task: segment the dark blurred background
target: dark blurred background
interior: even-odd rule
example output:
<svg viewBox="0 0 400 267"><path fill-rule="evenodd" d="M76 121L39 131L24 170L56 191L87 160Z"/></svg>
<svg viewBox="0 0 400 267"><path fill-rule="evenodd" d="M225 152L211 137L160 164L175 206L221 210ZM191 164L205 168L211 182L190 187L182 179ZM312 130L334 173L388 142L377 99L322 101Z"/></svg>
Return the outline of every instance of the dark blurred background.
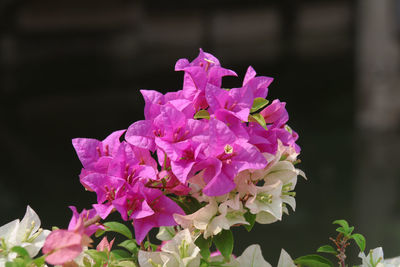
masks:
<svg viewBox="0 0 400 267"><path fill-rule="evenodd" d="M300 135L299 143L302 148L300 168L306 172L309 180L299 180L297 191L298 210L274 225L258 225L249 235L243 230L236 230L236 254L252 243L261 243L266 259L275 265L281 246L294 256L312 253L320 245L328 243L328 237L334 234L333 219L346 219L367 237L367 249L383 246L387 258L400 254L400 172L400 0L325 1L321 0L241 1L234 0L204 1L64 0L50 1L1 0L0 8L0 225L23 216L27 204L31 205L42 219L45 228L55 225L66 228L71 214L67 206L74 205L79 209L88 208L95 198L93 193L85 192L78 179L81 166L71 144L71 138L78 137L104 138L112 131L126 128L135 121L143 118L143 101L138 89L154 89L164 92L182 89L182 72L173 72L176 59L185 57L191 60L197 56L200 47L219 58L223 66L236 70L240 77L223 80L226 87L240 85L248 65L252 65L260 75L275 77L268 98L287 102L291 125Z"/></svg>

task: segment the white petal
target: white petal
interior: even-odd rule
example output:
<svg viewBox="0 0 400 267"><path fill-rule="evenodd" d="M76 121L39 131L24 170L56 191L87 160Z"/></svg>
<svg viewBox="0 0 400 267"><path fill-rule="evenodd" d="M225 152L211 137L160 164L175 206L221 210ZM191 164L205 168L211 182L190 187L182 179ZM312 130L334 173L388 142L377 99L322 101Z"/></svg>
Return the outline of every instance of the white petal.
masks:
<svg viewBox="0 0 400 267"><path fill-rule="evenodd" d="M179 265L177 261L173 258L173 256L163 252L149 252L141 250L140 250L138 254L139 265L142 267L153 267L155 266L151 263L159 264L163 267L179 267Z"/></svg>
<svg viewBox="0 0 400 267"><path fill-rule="evenodd" d="M0 227L0 236L2 239L3 237L6 243L7 243L10 237L12 237L12 235L16 235L16 231L18 230L19 220L20 219L16 219L16 220L10 222ZM15 240L15 237L14 238Z"/></svg>
<svg viewBox="0 0 400 267"><path fill-rule="evenodd" d="M156 236L157 239L161 241L166 241L170 240L174 237L175 233L175 231L173 227L171 227L161 226L157 235Z"/></svg>
<svg viewBox="0 0 400 267"><path fill-rule="evenodd" d="M247 248L246 249L241 256L237 258L237 260L240 264L241 267L272 267L269 263L265 261L262 255L262 253L259 245L252 245Z"/></svg>
<svg viewBox="0 0 400 267"><path fill-rule="evenodd" d="M37 255L40 250L43 246L47 237L51 232L52 231L47 230L43 230L43 232L31 243L26 243L26 242L22 245L27 251L31 257L33 257Z"/></svg>
<svg viewBox="0 0 400 267"><path fill-rule="evenodd" d="M288 204L293 210L294 212L296 208L296 201L294 197L290 196L282 196L282 198L283 202Z"/></svg>
<svg viewBox="0 0 400 267"><path fill-rule="evenodd" d="M296 267L296 266L293 261L289 254L283 249L282 248L279 260L277 267Z"/></svg>
<svg viewBox="0 0 400 267"><path fill-rule="evenodd" d="M271 214L267 212L262 211L256 215L256 222L260 223L261 224L270 224L275 222L278 221L278 218L277 218Z"/></svg>
<svg viewBox="0 0 400 267"><path fill-rule="evenodd" d="M17 242L19 243L23 242L27 231L29 231L32 227L32 230L29 237L26 238L28 238L34 234L40 228L41 222L38 216L34 210L28 205L26 209L26 212L24 217L20 223L18 232L17 237Z"/></svg>

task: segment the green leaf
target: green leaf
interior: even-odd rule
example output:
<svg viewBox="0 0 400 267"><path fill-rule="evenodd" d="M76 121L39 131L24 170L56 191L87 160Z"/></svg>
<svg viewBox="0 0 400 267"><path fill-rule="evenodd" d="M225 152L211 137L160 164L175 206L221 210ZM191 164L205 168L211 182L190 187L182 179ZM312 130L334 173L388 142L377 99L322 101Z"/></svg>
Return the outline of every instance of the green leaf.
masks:
<svg viewBox="0 0 400 267"><path fill-rule="evenodd" d="M84 267L90 267L92 266L92 262L91 262L90 258L85 256L84 258L83 256L83 263Z"/></svg>
<svg viewBox="0 0 400 267"><path fill-rule="evenodd" d="M264 117L259 113L251 115L249 115L249 122L258 122L264 129L268 130Z"/></svg>
<svg viewBox="0 0 400 267"><path fill-rule="evenodd" d="M210 119L210 115L208 111L206 110L200 110L194 115L194 119Z"/></svg>
<svg viewBox="0 0 400 267"><path fill-rule="evenodd" d="M352 227L349 227L347 232L349 236L350 235L351 235L354 229L354 226L350 226Z"/></svg>
<svg viewBox="0 0 400 267"><path fill-rule="evenodd" d="M129 239L132 239L132 234L128 227L125 225L121 223L117 222L106 222L105 224L104 222L105 229L106 231L110 231L119 233L123 235Z"/></svg>
<svg viewBox="0 0 400 267"><path fill-rule="evenodd" d="M145 240L144 246L147 251L149 247L150 248L151 248L152 251L156 251L158 247L157 245L150 243L152 242L146 241Z"/></svg>
<svg viewBox="0 0 400 267"><path fill-rule="evenodd" d="M14 261L15 264L16 262L16 266L21 267L26 267L30 265L31 261L30 259L15 258Z"/></svg>
<svg viewBox="0 0 400 267"><path fill-rule="evenodd" d="M331 224L337 224L341 226L347 231L349 228L349 226L346 220L336 220Z"/></svg>
<svg viewBox="0 0 400 267"><path fill-rule="evenodd" d="M189 196L181 197L176 197L169 195L170 198L176 203L184 210L185 214L191 214L203 207L198 200L194 198Z"/></svg>
<svg viewBox="0 0 400 267"><path fill-rule="evenodd" d="M254 99L252 107L250 111L252 113L257 111L265 106L269 103L269 101L263 98L262 98L259 97Z"/></svg>
<svg viewBox="0 0 400 267"><path fill-rule="evenodd" d="M15 246L11 248L11 251L16 253L21 257L27 259L25 258L30 259L30 256L26 249L22 247L18 246Z"/></svg>
<svg viewBox="0 0 400 267"><path fill-rule="evenodd" d="M95 237L99 237L103 235L106 231L101 229L97 229L95 233Z"/></svg>
<svg viewBox="0 0 400 267"><path fill-rule="evenodd" d="M226 261L229 261L233 250L234 241L232 232L229 230L222 230L222 232L214 237L213 240L214 244L215 244L217 249L221 252Z"/></svg>
<svg viewBox="0 0 400 267"><path fill-rule="evenodd" d="M253 227L255 223L256 218L256 214L253 214L248 211L244 214L245 220L250 224L248 225L243 224L245 225L243 225L249 233Z"/></svg>
<svg viewBox="0 0 400 267"><path fill-rule="evenodd" d="M317 252L328 253L336 255L338 254L337 250L335 250L332 246L328 245L326 245L319 247L317 250Z"/></svg>
<svg viewBox="0 0 400 267"><path fill-rule="evenodd" d="M314 255L308 255L300 257L294 260L294 263L303 267L303 266L306 267L332 267L334 266L332 262L324 257L321 257L323 256L312 254Z"/></svg>
<svg viewBox="0 0 400 267"><path fill-rule="evenodd" d="M365 249L366 245L366 241L364 236L360 234L356 234L358 233L351 235L350 238L354 240L357 244L361 251L362 253Z"/></svg>
<svg viewBox="0 0 400 267"><path fill-rule="evenodd" d="M137 265L131 261L120 261L122 262L118 262L117 266L120 267L137 267Z"/></svg>
<svg viewBox="0 0 400 267"><path fill-rule="evenodd" d="M33 263L37 265L35 266L44 266L45 262L45 257L44 255L42 256L37 258L33 260Z"/></svg>
<svg viewBox="0 0 400 267"><path fill-rule="evenodd" d="M345 237L348 233L348 231L342 227L338 227L336 230L336 231L345 235Z"/></svg>
<svg viewBox="0 0 400 267"><path fill-rule="evenodd" d="M201 258L201 262L199 267L209 267L210 265L208 262L202 259Z"/></svg>
<svg viewBox="0 0 400 267"><path fill-rule="evenodd" d="M117 245L126 249L130 252L132 253L137 252L135 251L139 248L138 247L135 241L133 240L126 240L121 243Z"/></svg>
<svg viewBox="0 0 400 267"><path fill-rule="evenodd" d="M89 255L96 263L103 263L108 261L108 257L107 252L103 251L99 251L92 249L88 250L84 252Z"/></svg>
<svg viewBox="0 0 400 267"><path fill-rule="evenodd" d="M200 249L200 253L202 257L203 258L207 260L209 259L210 255L210 248L212 241L212 239L211 238L207 239L204 238L203 235L201 235L196 239L195 243Z"/></svg>
<svg viewBox="0 0 400 267"><path fill-rule="evenodd" d="M19 267L19 265L15 262L6 262L5 267Z"/></svg>
<svg viewBox="0 0 400 267"><path fill-rule="evenodd" d="M117 249L113 250L112 249L111 254L112 254L114 258L118 260L131 258L133 256L130 253L125 250Z"/></svg>

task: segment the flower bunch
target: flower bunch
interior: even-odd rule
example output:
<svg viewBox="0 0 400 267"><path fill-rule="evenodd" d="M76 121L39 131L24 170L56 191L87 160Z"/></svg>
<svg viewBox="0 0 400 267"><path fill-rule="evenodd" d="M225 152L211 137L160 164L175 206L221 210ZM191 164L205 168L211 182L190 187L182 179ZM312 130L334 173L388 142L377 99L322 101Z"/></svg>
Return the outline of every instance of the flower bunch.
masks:
<svg viewBox="0 0 400 267"><path fill-rule="evenodd" d="M301 149L296 143L298 136L287 124L289 116L284 103L278 100L267 101L268 89L274 78L258 76L252 67L248 68L241 86L237 88L222 88L222 77L238 75L233 71L222 67L218 59L200 49L199 56L192 61L181 59L176 62L175 70L184 72L183 86L181 90L164 94L151 90L141 90L145 103L144 111L145 119L135 122L126 129L113 132L102 141L89 138L74 138L72 143L83 166L79 179L84 188L96 194L97 200L89 210L78 211L72 206L73 216L67 229L55 229L48 237L42 250L48 263L56 265L69 264L82 256L91 244L91 236L95 233L115 230L117 224L120 233L123 226L114 222L110 224L102 223L112 212L118 212L123 220L132 223L135 234L134 245L141 248L134 252L136 265L159 264L163 266L197 266L202 262L210 262L209 249L212 241L216 245L225 261L230 263L233 241L230 227L244 225L249 231L255 222L266 224L281 220L283 213L289 213L288 206L295 210L295 187L298 175L303 173L294 167ZM152 251L152 246L143 242L152 228L160 228L160 239L166 242L158 247L159 252ZM171 234L167 237L163 234L167 229Z"/></svg>
<svg viewBox="0 0 400 267"><path fill-rule="evenodd" d="M92 206L103 220L114 210L118 211L123 219L133 221L136 239L140 243L153 227L180 225L187 229L189 225L204 232L204 237L215 235L235 224L249 224L243 216L248 213L261 223L270 223L281 219L283 211L287 212L286 203L295 209L294 190L297 175L302 172L294 168L300 148L296 143L298 136L287 124L288 116L284 103L274 99L270 105L265 98L273 78L258 76L252 67L248 68L241 87L229 89L221 87L222 78L227 75L236 76L236 72L221 67L217 58L200 50L199 56L191 62L182 58L176 63L175 70L184 72L183 90L164 94L151 90L140 90L145 100L144 119L133 123L128 129L114 132L103 141L93 139L79 138L73 140L73 145L83 165L80 180L86 189L97 193L97 203ZM186 214L179 204L196 201L202 208L191 214ZM198 220L204 221L198 228ZM120 140L125 133L124 140Z"/></svg>
<svg viewBox="0 0 400 267"><path fill-rule="evenodd" d="M241 87L229 89L221 87L223 76L237 76L235 72L222 67L216 57L201 50L198 57L191 62L186 59L177 60L175 70L184 72L183 89L163 95L154 90L140 90L145 100L144 120L135 122L127 129L114 132L102 141L85 138L74 138L72 143L83 166L80 176L81 183L87 190L97 193L97 203L93 204L93 211L102 219L106 219L111 212L118 211L124 220L133 222L137 244L141 244L152 228L180 225L181 229L187 229L193 233L202 234L205 240L237 225L253 226L254 222L271 223L281 219L284 212L288 213L287 205L295 208L294 191L298 175L303 173L294 167L300 150L296 142L298 135L287 125L288 117L284 102L266 100L269 85L274 81L271 77L258 76L252 67L248 68Z"/></svg>

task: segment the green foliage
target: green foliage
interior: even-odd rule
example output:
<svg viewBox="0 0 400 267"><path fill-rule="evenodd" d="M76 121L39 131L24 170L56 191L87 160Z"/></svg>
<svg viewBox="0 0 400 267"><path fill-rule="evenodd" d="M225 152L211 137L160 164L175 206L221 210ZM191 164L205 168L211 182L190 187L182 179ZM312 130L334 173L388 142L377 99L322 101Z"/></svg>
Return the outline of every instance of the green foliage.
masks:
<svg viewBox="0 0 400 267"><path fill-rule="evenodd" d="M210 238L206 239L202 236L204 235L201 235L196 239L195 244L196 245L200 248L200 253L202 257L206 260L208 260L210 256L210 247L212 243L212 239Z"/></svg>
<svg viewBox="0 0 400 267"><path fill-rule="evenodd" d="M302 267L332 267L334 266L332 262L324 257L323 257L319 255L311 254L313 255L308 255L300 257L294 260L294 263Z"/></svg>
<svg viewBox="0 0 400 267"><path fill-rule="evenodd" d="M328 253L336 255L338 254L337 250L336 250L330 245L326 245L319 247L317 250L317 252L326 253Z"/></svg>
<svg viewBox="0 0 400 267"><path fill-rule="evenodd" d="M147 250L151 249L151 251L156 251L158 247L157 245L153 244L148 241L145 241L144 246L145 249Z"/></svg>
<svg viewBox="0 0 400 267"><path fill-rule="evenodd" d="M88 250L84 252L91 257L96 264L104 264L108 262L108 253L104 251L99 251L92 249Z"/></svg>
<svg viewBox="0 0 400 267"><path fill-rule="evenodd" d="M337 224L341 226L336 229L337 232L342 233L345 237L349 237L353 231L354 229L354 227L349 227L349 224L344 220L336 220L332 223L335 224Z"/></svg>
<svg viewBox="0 0 400 267"><path fill-rule="evenodd" d="M269 101L263 98L262 98L259 97L254 99L252 107L250 111L251 113L255 112L264 107L269 103Z"/></svg>
<svg viewBox="0 0 400 267"><path fill-rule="evenodd" d="M32 259L26 249L22 247L18 246L15 246L10 249L11 252L13 252L17 253L17 257L11 262L8 262L4 265L7 267L39 267L44 266L44 256L36 258L37 259Z"/></svg>
<svg viewBox="0 0 400 267"><path fill-rule="evenodd" d="M18 246L15 246L11 248L11 250L12 252L16 252L17 253L19 257L26 259L26 258L30 259L30 256L26 249L22 247Z"/></svg>
<svg viewBox="0 0 400 267"><path fill-rule="evenodd" d="M115 249L110 252L113 259L118 260L126 259L130 259L132 256L132 254L125 250L117 249Z"/></svg>
<svg viewBox="0 0 400 267"><path fill-rule="evenodd" d="M248 121L249 119L249 122L258 122L264 129L268 130L264 117L259 113L255 113L257 114L249 115Z"/></svg>
<svg viewBox="0 0 400 267"><path fill-rule="evenodd" d="M198 267L209 267L210 266L208 262L202 259L201 258L200 266Z"/></svg>
<svg viewBox="0 0 400 267"><path fill-rule="evenodd" d="M233 250L234 241L232 232L229 230L223 230L222 232L215 236L214 235L213 241L217 249L219 250L226 261L229 261Z"/></svg>
<svg viewBox="0 0 400 267"><path fill-rule="evenodd" d="M251 231L254 226L256 218L256 214L253 214L248 211L244 214L244 216L246 220L249 224L250 225L243 225L249 233Z"/></svg>
<svg viewBox="0 0 400 267"><path fill-rule="evenodd" d="M119 267L136 267L139 266L134 263L135 262L129 261L120 261L122 262L119 262L114 266Z"/></svg>
<svg viewBox="0 0 400 267"><path fill-rule="evenodd" d="M210 115L208 111L206 110L200 110L194 115L194 119L210 119Z"/></svg>
<svg viewBox="0 0 400 267"><path fill-rule="evenodd" d="M176 197L168 195L168 197L174 201L176 203L184 210L185 214L191 214L203 207L199 201L193 197L188 196L184 196Z"/></svg>
<svg viewBox="0 0 400 267"><path fill-rule="evenodd" d="M121 223L117 222L106 222L105 224L104 222L105 229L103 230L101 229L97 230L95 236L98 237L102 235L106 232L115 232L123 235L129 239L133 239L132 233L127 226Z"/></svg>
<svg viewBox="0 0 400 267"><path fill-rule="evenodd" d="M352 235L351 234L350 239L353 239L356 243L362 252L365 250L366 245L366 241L364 236L360 234L356 234L358 233Z"/></svg>
<svg viewBox="0 0 400 267"><path fill-rule="evenodd" d="M366 246L366 241L364 236L358 233L352 234L354 230L354 226L352 226L350 227L346 220L337 220L333 222L333 224L337 224L341 226L342 227L337 228L336 231L343 234L348 240L349 240L353 239L360 249L360 251L364 251Z"/></svg>
<svg viewBox="0 0 400 267"><path fill-rule="evenodd" d="M133 240L126 240L117 245L124 248L133 254L138 252L139 248L137 245L137 243Z"/></svg>

